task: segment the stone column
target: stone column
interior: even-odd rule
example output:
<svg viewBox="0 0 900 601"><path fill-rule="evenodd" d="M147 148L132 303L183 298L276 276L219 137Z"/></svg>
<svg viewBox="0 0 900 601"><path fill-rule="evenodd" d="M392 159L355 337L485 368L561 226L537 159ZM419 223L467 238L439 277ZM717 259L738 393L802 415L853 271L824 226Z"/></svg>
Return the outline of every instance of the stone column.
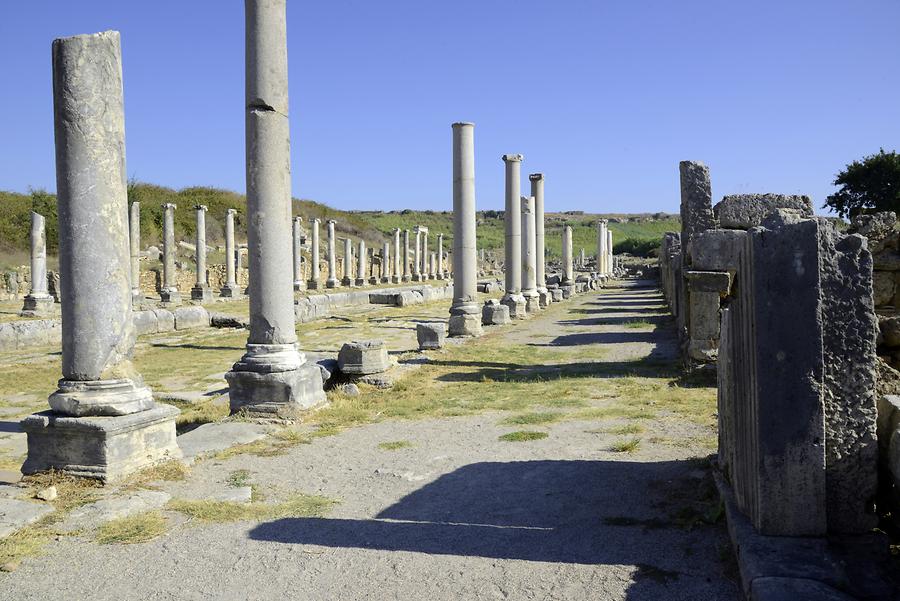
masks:
<svg viewBox="0 0 900 601"><path fill-rule="evenodd" d="M180 411L168 405L157 405L131 362L135 338L132 315L131 266L126 182L123 98L119 32L110 31L54 40L52 50L57 186L62 294L62 378L49 400L52 411L33 414L19 423L27 435L28 455L21 472L28 474L53 469L106 481L116 480L150 465L181 456L175 440L175 418Z"/></svg>
<svg viewBox="0 0 900 601"><path fill-rule="evenodd" d="M382 249L381 264L382 268L380 282L383 283L389 283L391 279L390 250L391 243L388 241L384 241Z"/></svg>
<svg viewBox="0 0 900 601"><path fill-rule="evenodd" d="M445 279L444 267L443 258L443 233L439 233L437 237L437 271L436 275L437 279L441 280Z"/></svg>
<svg viewBox="0 0 900 601"><path fill-rule="evenodd" d="M364 240L360 239L358 242L357 263L355 286L362 286L366 285L366 275L367 265L366 246Z"/></svg>
<svg viewBox="0 0 900 601"><path fill-rule="evenodd" d="M419 227L422 234L421 244L422 244L420 255L421 266L420 271L421 279L426 280L430 279L432 275L429 265L428 236L428 228Z"/></svg>
<svg viewBox="0 0 900 601"><path fill-rule="evenodd" d="M586 264L586 258L585 249L581 248L580 252L579 265L580 268L584 268Z"/></svg>
<svg viewBox="0 0 900 601"><path fill-rule="evenodd" d="M572 226L566 225L563 230L562 245L562 271L561 287L574 287L573 253Z"/></svg>
<svg viewBox="0 0 900 601"><path fill-rule="evenodd" d="M409 234L409 230L403 230L403 269L402 282L408 282L411 280L410 273L410 255Z"/></svg>
<svg viewBox="0 0 900 601"><path fill-rule="evenodd" d="M231 411L285 418L295 417L299 411L325 402L321 374L317 366L308 364L297 348L291 262L291 214L289 114L287 73L286 0L245 0L246 45L246 168L248 223L248 252L252 262L250 272L250 331L246 353L226 375L229 386Z"/></svg>
<svg viewBox="0 0 900 601"><path fill-rule="evenodd" d="M522 294L526 300L526 312L531 313L539 311L539 296L536 283L536 226L534 204L534 197L521 197L522 244L521 261L522 283Z"/></svg>
<svg viewBox="0 0 900 601"><path fill-rule="evenodd" d="M548 292L546 284L546 268L545 263L546 259L545 238L544 193L544 176L540 173L536 173L529 176L531 184L531 194L534 198L535 224L536 289L539 295L540 306L545 309L552 301L552 297Z"/></svg>
<svg viewBox="0 0 900 601"><path fill-rule="evenodd" d="M224 298L234 298L240 296L240 292L236 280L236 255L234 225L234 221L235 209L227 209L225 217L225 250L226 272L226 281L220 291L220 296Z"/></svg>
<svg viewBox="0 0 900 601"><path fill-rule="evenodd" d="M140 285L140 203L136 201L131 203L129 219L129 232L131 263L131 270L132 292L133 302L138 303L143 300L143 296Z"/></svg>
<svg viewBox="0 0 900 601"><path fill-rule="evenodd" d="M504 260L505 278L505 293L500 302L509 307L510 317L516 319L522 319L526 317L526 299L521 293L521 248L520 173L521 163L524 157L519 154L506 154L501 158L505 163L506 178L505 201L505 256Z"/></svg>
<svg viewBox="0 0 900 601"><path fill-rule="evenodd" d="M401 256L400 233L400 229L396 228L393 233L394 239L394 246L393 267L391 275L391 283L400 283L402 274L401 265Z"/></svg>
<svg viewBox="0 0 900 601"><path fill-rule="evenodd" d="M607 226L608 220L604 219L599 219L597 222L597 238L596 261L596 269L600 275L605 275L608 273L606 245L607 241Z"/></svg>
<svg viewBox="0 0 900 601"><path fill-rule="evenodd" d="M337 287L338 284L336 266L336 249L335 224L335 220L327 220L327 252L328 274L326 281L326 288L332 289Z"/></svg>
<svg viewBox="0 0 900 601"><path fill-rule="evenodd" d="M319 219L315 218L311 220L310 270L310 276L306 285L309 290L315 290L320 288L320 260L319 237Z"/></svg>
<svg viewBox="0 0 900 601"><path fill-rule="evenodd" d="M46 255L45 218L32 210L31 215L31 229L30 233L31 249L31 286L30 293L25 297L21 316L43 316L52 312L54 302L53 297L48 293Z"/></svg>
<svg viewBox="0 0 900 601"><path fill-rule="evenodd" d="M417 282L422 280L421 259L421 230L419 226L415 226L413 230L415 234L415 241L413 261L413 273L412 280Z"/></svg>
<svg viewBox="0 0 900 601"><path fill-rule="evenodd" d="M347 287L351 286L353 283L352 270L352 241L349 237L344 239L343 249L342 276L341 285Z"/></svg>
<svg viewBox="0 0 900 601"><path fill-rule="evenodd" d="M169 305L176 305L181 303L181 296L177 286L176 255L176 248L174 232L174 212L177 207L174 203L166 203L162 205L163 211L163 276L160 294L162 302Z"/></svg>
<svg viewBox="0 0 900 601"><path fill-rule="evenodd" d="M613 273L613 235L611 230L607 230L607 242L606 246L607 252L606 264L608 269L608 272L611 276Z"/></svg>
<svg viewBox="0 0 900 601"><path fill-rule="evenodd" d="M191 299L195 301L206 302L212 302L212 292L208 284L206 260L206 246L205 215L208 208L204 205L196 205L196 248L195 252L196 258L196 275L195 284L191 291Z"/></svg>
<svg viewBox="0 0 900 601"><path fill-rule="evenodd" d="M304 290L305 286L302 270L302 217L296 216L293 220L292 236L293 246L293 265L294 291Z"/></svg>
<svg viewBox="0 0 900 601"><path fill-rule="evenodd" d="M483 332L481 325L481 311L477 301L476 216L475 180L474 159L474 123L460 122L452 124L453 243L452 251L453 273L453 299L450 309L449 336L480 336Z"/></svg>

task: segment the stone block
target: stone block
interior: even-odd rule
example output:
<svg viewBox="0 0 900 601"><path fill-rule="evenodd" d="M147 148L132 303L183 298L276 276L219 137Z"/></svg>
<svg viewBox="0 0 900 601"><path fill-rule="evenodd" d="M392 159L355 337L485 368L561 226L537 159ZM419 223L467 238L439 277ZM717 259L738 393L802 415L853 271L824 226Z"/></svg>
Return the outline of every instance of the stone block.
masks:
<svg viewBox="0 0 900 601"><path fill-rule="evenodd" d="M44 503L38 503L10 498L0 498L0 540L38 520L54 511L54 506Z"/></svg>
<svg viewBox="0 0 900 601"><path fill-rule="evenodd" d="M731 276L728 272L708 271L685 271L684 274L692 297L696 293L714 293L720 295L726 295L730 288L731 280Z"/></svg>
<svg viewBox="0 0 900 601"><path fill-rule="evenodd" d="M502 325L510 323L511 320L508 306L501 304L496 298L485 301L482 311L482 324L487 326L494 325Z"/></svg>
<svg viewBox="0 0 900 601"><path fill-rule="evenodd" d="M436 323L417 323L416 328L417 340L420 350L433 350L443 348L446 334L446 329L445 324L438 322Z"/></svg>
<svg viewBox="0 0 900 601"><path fill-rule="evenodd" d="M159 326L156 314L150 310L144 311L135 311L133 314L133 321L135 329L135 334L139 336L148 334L157 333Z"/></svg>
<svg viewBox="0 0 900 601"><path fill-rule="evenodd" d="M175 330L175 316L171 311L164 309L151 309L156 316L157 320L157 332L169 332Z"/></svg>
<svg viewBox="0 0 900 601"><path fill-rule="evenodd" d="M560 288L553 288L549 289L553 302L561 302L563 299L563 290Z"/></svg>
<svg viewBox="0 0 900 601"><path fill-rule="evenodd" d="M390 366L390 362L387 349L383 341L377 340L369 341L354 341L343 345L338 354L338 367L342 373L353 375L364 375L385 372Z"/></svg>
<svg viewBox="0 0 900 601"><path fill-rule="evenodd" d="M813 213L812 201L808 196L800 195L768 194L742 194L726 196L712 208L720 228L733 229L748 229L761 225L768 215L779 209L796 210L801 217L811 217Z"/></svg>
<svg viewBox="0 0 900 601"><path fill-rule="evenodd" d="M873 297L875 306L889 306L893 304L896 290L895 276L894 272L888 271L873 271Z"/></svg>
<svg viewBox="0 0 900 601"><path fill-rule="evenodd" d="M175 419L180 410L168 405L156 405L151 409L122 416L102 417L69 417L49 411L34 414L21 420L21 427L27 433L28 455L21 472L28 474L54 469L77 476L100 479L106 482L116 481L133 472L161 462L181 458L181 453L176 442Z"/></svg>
<svg viewBox="0 0 900 601"><path fill-rule="evenodd" d="M552 293L548 290L544 291L539 291L539 295L538 299L540 308L544 309L549 307L549 306L553 301Z"/></svg>
<svg viewBox="0 0 900 601"><path fill-rule="evenodd" d="M369 303L374 304L397 306L399 293L395 291L381 290L373 291L368 294L369 299Z"/></svg>
<svg viewBox="0 0 900 601"><path fill-rule="evenodd" d="M563 299L569 299L576 295L576 291L574 285L565 285L560 287L561 293Z"/></svg>
<svg viewBox="0 0 900 601"><path fill-rule="evenodd" d="M705 231L697 234L693 243L692 269L706 271L727 271L733 273L737 270L739 252L745 243L747 232L740 230L731 230L718 229Z"/></svg>
<svg viewBox="0 0 900 601"><path fill-rule="evenodd" d="M890 443L893 434L900 426L900 396L894 395L883 395L878 398L877 411L877 436L880 452L882 456L887 457Z"/></svg>
<svg viewBox="0 0 900 601"><path fill-rule="evenodd" d="M210 317L208 311L201 306L187 306L176 308L174 312L175 326L175 330L181 330L204 327L210 327Z"/></svg>
<svg viewBox="0 0 900 601"><path fill-rule="evenodd" d="M104 499L78 507L71 511L62 523L56 526L57 531L67 533L91 530L96 528L108 521L123 518L163 507L171 498L170 494L162 491L148 490L138 490L124 497L116 497Z"/></svg>
<svg viewBox="0 0 900 601"><path fill-rule="evenodd" d="M179 436L178 443L181 449L185 460L191 462L201 456L223 450L235 445L250 443L267 436L267 428L263 425L240 421L226 422L216 422L204 424Z"/></svg>
<svg viewBox="0 0 900 601"><path fill-rule="evenodd" d="M403 291L399 294L397 306L402 307L423 303L424 300L420 292L410 290L408 291Z"/></svg>
<svg viewBox="0 0 900 601"><path fill-rule="evenodd" d="M296 419L305 411L324 404L326 400L320 369L315 365L304 364L295 369L279 372L229 371L224 375L229 385L229 398L230 410L232 414L241 412L253 416L286 419Z"/></svg>
<svg viewBox="0 0 900 601"><path fill-rule="evenodd" d="M451 315L449 322L449 335L452 337L477 337L483 334L481 318L478 314L462 314L460 315Z"/></svg>

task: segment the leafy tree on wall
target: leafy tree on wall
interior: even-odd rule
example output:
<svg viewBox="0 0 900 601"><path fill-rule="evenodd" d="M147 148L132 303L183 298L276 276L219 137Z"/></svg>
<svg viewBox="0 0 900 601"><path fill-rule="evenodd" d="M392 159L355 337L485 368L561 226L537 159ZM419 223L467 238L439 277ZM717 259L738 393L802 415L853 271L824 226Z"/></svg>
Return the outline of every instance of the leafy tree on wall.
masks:
<svg viewBox="0 0 900 601"><path fill-rule="evenodd" d="M851 163L835 177L833 184L840 187L837 192L827 197L823 208L830 208L843 218L847 218L864 211L892 211L900 213L900 156L896 151L888 152L881 148L878 153Z"/></svg>

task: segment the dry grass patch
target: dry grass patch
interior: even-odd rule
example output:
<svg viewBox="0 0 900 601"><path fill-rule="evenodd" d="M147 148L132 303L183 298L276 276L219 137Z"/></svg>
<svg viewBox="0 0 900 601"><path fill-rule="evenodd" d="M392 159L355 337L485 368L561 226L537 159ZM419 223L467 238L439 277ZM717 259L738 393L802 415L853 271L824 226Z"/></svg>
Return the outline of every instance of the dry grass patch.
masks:
<svg viewBox="0 0 900 601"><path fill-rule="evenodd" d="M123 489L146 488L153 488L152 484L155 482L166 481L184 481L190 472L189 467L181 461L177 460L172 460L142 470L130 476L123 485Z"/></svg>
<svg viewBox="0 0 900 601"><path fill-rule="evenodd" d="M378 448L383 450L392 451L412 447L413 443L404 439L399 441L389 441L383 442L378 444Z"/></svg>
<svg viewBox="0 0 900 601"><path fill-rule="evenodd" d="M501 422L506 425L536 425L553 423L561 420L566 414L559 412L530 412L509 417Z"/></svg>
<svg viewBox="0 0 900 601"><path fill-rule="evenodd" d="M612 452L621 453L632 453L637 451L641 442L640 438L635 437L616 441L611 444L608 450Z"/></svg>
<svg viewBox="0 0 900 601"><path fill-rule="evenodd" d="M499 440L507 442L521 442L532 441L546 438L549 436L547 432L531 431L516 431L499 436Z"/></svg>
<svg viewBox="0 0 900 601"><path fill-rule="evenodd" d="M135 515L111 520L103 524L98 528L95 539L98 544L131 544L147 542L156 538L168 531L168 520L160 511L151 511Z"/></svg>
<svg viewBox="0 0 900 601"><path fill-rule="evenodd" d="M201 522L215 523L241 521L258 521L291 517L323 517L337 501L320 496L295 493L280 503L268 504L259 502L243 503L228 501L194 500L172 500L166 505L167 509L179 512L194 520Z"/></svg>

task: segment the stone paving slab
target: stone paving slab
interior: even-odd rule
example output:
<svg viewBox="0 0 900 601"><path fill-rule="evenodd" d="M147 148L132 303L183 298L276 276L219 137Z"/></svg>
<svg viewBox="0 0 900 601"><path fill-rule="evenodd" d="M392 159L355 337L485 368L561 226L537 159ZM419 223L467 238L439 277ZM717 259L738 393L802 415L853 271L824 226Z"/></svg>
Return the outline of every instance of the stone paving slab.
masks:
<svg viewBox="0 0 900 601"><path fill-rule="evenodd" d="M265 437L269 429L263 425L245 422L220 422L205 424L178 437L177 442L182 451L185 461L191 462L201 455L223 450L235 445L250 443Z"/></svg>
<svg viewBox="0 0 900 601"><path fill-rule="evenodd" d="M60 532L71 532L83 530L91 530L110 520L126 517L162 507L170 500L171 496L167 492L148 490L141 490L123 498L112 498L100 500L73 510L57 528Z"/></svg>
<svg viewBox="0 0 900 601"><path fill-rule="evenodd" d="M0 539L4 538L24 527L55 511L53 507L47 504L14 499L0 498Z"/></svg>

